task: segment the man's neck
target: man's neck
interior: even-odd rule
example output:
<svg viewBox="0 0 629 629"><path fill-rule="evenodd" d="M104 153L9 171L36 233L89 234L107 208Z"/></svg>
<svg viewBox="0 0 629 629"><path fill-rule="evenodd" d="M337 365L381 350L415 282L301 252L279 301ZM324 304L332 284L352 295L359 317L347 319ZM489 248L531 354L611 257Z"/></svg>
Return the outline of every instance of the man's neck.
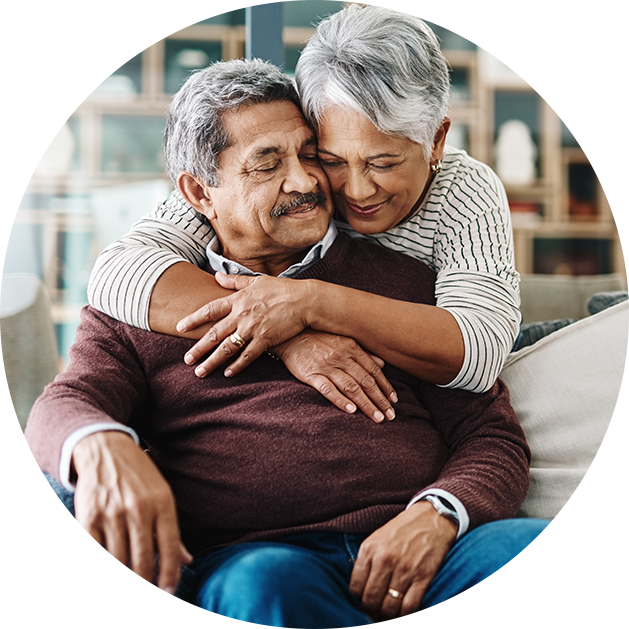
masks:
<svg viewBox="0 0 629 629"><path fill-rule="evenodd" d="M335 239L338 232L335 224L332 220L322 240L306 250L292 250L279 254L261 256L240 255L232 249L223 251L217 236L211 241L207 248L208 260L212 269L229 274L244 274L248 275L259 274L278 276L282 274L286 277L292 277L315 263L323 257Z"/></svg>
<svg viewBox="0 0 629 629"><path fill-rule="evenodd" d="M294 252L287 253L282 255L245 257L243 256L232 255L230 251L226 250L222 253L223 257L240 265L248 269L254 273L257 273L274 276L278 276L293 265L301 262L309 251L310 247Z"/></svg>

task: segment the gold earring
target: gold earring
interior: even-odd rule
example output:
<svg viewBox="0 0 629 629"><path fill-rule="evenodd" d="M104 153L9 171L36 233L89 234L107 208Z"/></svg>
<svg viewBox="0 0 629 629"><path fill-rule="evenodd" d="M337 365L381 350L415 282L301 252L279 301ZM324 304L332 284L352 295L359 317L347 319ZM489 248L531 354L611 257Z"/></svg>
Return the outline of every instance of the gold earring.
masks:
<svg viewBox="0 0 629 629"><path fill-rule="evenodd" d="M435 174L439 173L442 169L442 161L438 160L436 164L431 164L431 171Z"/></svg>

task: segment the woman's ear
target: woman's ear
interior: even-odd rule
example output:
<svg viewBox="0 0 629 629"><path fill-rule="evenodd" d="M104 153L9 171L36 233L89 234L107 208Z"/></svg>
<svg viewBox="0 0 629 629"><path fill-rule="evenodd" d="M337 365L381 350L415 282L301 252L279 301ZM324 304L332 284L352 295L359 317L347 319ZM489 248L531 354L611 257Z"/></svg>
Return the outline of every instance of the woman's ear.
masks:
<svg viewBox="0 0 629 629"><path fill-rule="evenodd" d="M210 187L202 182L191 174L185 171L180 173L177 178L177 185L179 190L186 201L196 210L211 220L215 217L213 205L211 197Z"/></svg>
<svg viewBox="0 0 629 629"><path fill-rule="evenodd" d="M451 125L451 120L447 117L445 117L435 136L434 143L433 142L432 163L442 159L444 151L447 134Z"/></svg>

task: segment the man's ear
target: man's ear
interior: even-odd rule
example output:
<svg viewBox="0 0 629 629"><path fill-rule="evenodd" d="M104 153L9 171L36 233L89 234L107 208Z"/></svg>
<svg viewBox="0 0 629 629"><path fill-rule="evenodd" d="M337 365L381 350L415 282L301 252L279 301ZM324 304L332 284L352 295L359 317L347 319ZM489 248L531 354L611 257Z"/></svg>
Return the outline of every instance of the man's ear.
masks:
<svg viewBox="0 0 629 629"><path fill-rule="evenodd" d="M451 125L451 120L447 117L445 117L440 127L435 135L431 162L435 162L442 159L444 151L447 133Z"/></svg>
<svg viewBox="0 0 629 629"><path fill-rule="evenodd" d="M196 210L204 215L210 220L215 219L215 215L209 187L191 174L185 171L180 173L177 178L177 185L184 199Z"/></svg>

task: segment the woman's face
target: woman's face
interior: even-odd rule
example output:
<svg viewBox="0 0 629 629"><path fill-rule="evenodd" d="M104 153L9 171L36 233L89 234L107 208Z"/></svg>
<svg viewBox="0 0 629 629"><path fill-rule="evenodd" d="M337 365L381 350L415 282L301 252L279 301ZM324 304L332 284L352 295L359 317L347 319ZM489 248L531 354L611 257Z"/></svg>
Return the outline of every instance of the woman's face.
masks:
<svg viewBox="0 0 629 629"><path fill-rule="evenodd" d="M408 139L388 135L378 130L367 118L355 112L333 106L327 109L321 123L318 138L319 158L331 184L336 211L357 233L372 234L384 232L399 224L416 209L431 180L430 162L425 162L422 146ZM442 157L446 134L451 122L446 118L436 136L432 159L432 164Z"/></svg>

